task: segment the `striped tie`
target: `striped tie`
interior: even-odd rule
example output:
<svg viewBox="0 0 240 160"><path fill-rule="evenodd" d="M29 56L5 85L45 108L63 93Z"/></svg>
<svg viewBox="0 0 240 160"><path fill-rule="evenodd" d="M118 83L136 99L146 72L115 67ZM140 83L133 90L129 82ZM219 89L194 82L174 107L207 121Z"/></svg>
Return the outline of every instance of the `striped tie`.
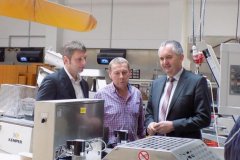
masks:
<svg viewBox="0 0 240 160"><path fill-rule="evenodd" d="M170 78L168 79L169 83L166 94L165 95L162 106L160 109L160 114L159 112L160 116L159 114L160 121L165 121L166 116L169 102L170 97L173 86L173 83L175 79L174 78Z"/></svg>

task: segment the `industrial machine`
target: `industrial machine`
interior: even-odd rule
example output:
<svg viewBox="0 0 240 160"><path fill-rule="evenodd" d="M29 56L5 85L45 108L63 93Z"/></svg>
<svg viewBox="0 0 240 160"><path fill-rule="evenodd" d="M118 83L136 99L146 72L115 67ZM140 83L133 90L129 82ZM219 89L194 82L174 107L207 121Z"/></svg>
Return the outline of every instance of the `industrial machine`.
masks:
<svg viewBox="0 0 240 160"><path fill-rule="evenodd" d="M143 107L146 108L147 106L149 96L152 82L154 80L146 79L129 79L129 83L139 89L141 92L143 100Z"/></svg>
<svg viewBox="0 0 240 160"><path fill-rule="evenodd" d="M114 134L117 139L117 145L123 144L127 143L128 137L128 130L116 130L115 129Z"/></svg>
<svg viewBox="0 0 240 160"><path fill-rule="evenodd" d="M33 146L33 160L49 160L60 159L64 154L69 157L69 156L76 160L100 160L101 156L103 132L103 127L104 101L96 99L73 99L71 100L61 100L41 101L37 101L36 103L34 115L34 123ZM73 145L66 145L70 143L71 141Z"/></svg>
<svg viewBox="0 0 240 160"><path fill-rule="evenodd" d="M106 82L107 83L105 79L106 73L107 72L103 69L84 69L83 72L80 73L80 76L84 77L84 78L88 83L90 87L90 90L89 97L92 98L95 96L93 94L98 90L103 87L106 86Z"/></svg>
<svg viewBox="0 0 240 160"><path fill-rule="evenodd" d="M13 154L17 154L21 152L32 152L32 141L33 127L34 125L31 119L32 115L33 115L34 99L36 91L36 87L32 86L23 85L15 84L17 85L9 84L2 84L0 88L0 111L2 112L0 118L0 151L2 151Z"/></svg>
<svg viewBox="0 0 240 160"><path fill-rule="evenodd" d="M214 52L213 48L209 45L208 45L203 42L197 44L197 49L203 53L216 81L218 87L216 101L217 99L217 105L218 113L221 116L215 115L215 110L213 110L214 114L214 124L213 126L215 130L216 136L208 133L203 133L203 137L217 142L219 146L225 146L226 137L230 132L237 118L239 117L240 113L239 99L240 97L240 66L238 60L240 57L240 43L221 43L220 53L221 51L220 64L218 61Z"/></svg>
<svg viewBox="0 0 240 160"><path fill-rule="evenodd" d="M201 140L197 139L180 138L161 136L151 136L146 138L135 141L128 143L116 146L107 156L102 159L105 160L119 160L119 156L121 159L128 160L132 159L132 160L136 159L141 160L158 160L162 159L167 160L221 160L221 158L216 154L209 149Z"/></svg>
<svg viewBox="0 0 240 160"><path fill-rule="evenodd" d="M202 42L197 44L197 49L202 51L212 72L217 84L218 85L220 90L219 99L219 113L227 115L240 115L240 108L239 104L240 92L240 67L239 62L240 54L240 44L238 43L223 43L221 44L220 53L221 51L220 65L213 50L211 46L206 44Z"/></svg>
<svg viewBox="0 0 240 160"><path fill-rule="evenodd" d="M220 81L220 65L218 61L214 51L212 47L212 46L209 45L203 42L197 44L197 48L200 52L201 50L203 54L212 73L213 73L213 77L214 77L217 84L219 87Z"/></svg>
<svg viewBox="0 0 240 160"><path fill-rule="evenodd" d="M32 152L32 143L33 125L33 121L28 120L24 119L20 119L14 118L5 117L1 116L0 121L0 151L2 151L13 154L17 154L21 152Z"/></svg>
<svg viewBox="0 0 240 160"><path fill-rule="evenodd" d="M220 102L219 113L233 115L240 115L240 107L239 103L240 93L240 67L239 63L240 53L240 44L238 43L227 43L225 44L221 44L221 63L220 61L221 67L221 77L220 98Z"/></svg>

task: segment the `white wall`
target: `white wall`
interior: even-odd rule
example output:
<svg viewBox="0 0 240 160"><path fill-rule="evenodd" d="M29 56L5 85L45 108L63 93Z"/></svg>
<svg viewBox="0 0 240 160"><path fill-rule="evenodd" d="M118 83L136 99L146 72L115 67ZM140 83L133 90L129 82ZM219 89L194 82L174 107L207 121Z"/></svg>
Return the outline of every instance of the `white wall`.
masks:
<svg viewBox="0 0 240 160"><path fill-rule="evenodd" d="M39 24L32 22L31 22L30 26L29 26L29 22L23 21L21 20L4 17L1 16L0 19L0 46L2 47L6 47L10 46L15 47L27 47L29 43L28 44L29 28L30 27L31 28L30 33L30 34L32 37L30 39L30 46L42 47L45 43L46 27L47 26Z"/></svg>
<svg viewBox="0 0 240 160"><path fill-rule="evenodd" d="M192 0L130 0L90 0L58 0L62 3L72 7L90 12L95 16L98 22L96 29L89 32L78 32L60 29L39 24L31 23L31 30L30 35L45 36L45 37L30 38L30 46L42 46L51 47L54 49L58 49L67 41L75 39L82 40L88 48L118 48L141 49L155 49L159 47L160 42L166 39L177 39L183 43L187 43L187 39L192 33ZM205 25L204 32L206 36L235 36L237 5L237 1L233 0L208 0L207 2L205 20ZM13 19L12 18L0 17L0 46L9 46L9 36L25 36L29 35L29 23L25 21ZM28 46L28 37L12 37L10 46ZM200 0L195 1L196 32L197 32L199 15L199 4Z"/></svg>
<svg viewBox="0 0 240 160"><path fill-rule="evenodd" d="M81 38L86 42L89 47L94 48L118 48L141 49L155 49L159 47L160 42L166 39L173 38L181 41L182 27L182 20L186 20L184 18L185 1L173 0L170 1L166 0L120 0L116 1L106 0L101 0L97 1L93 1L92 12L98 20L98 25L96 29L88 33L77 33L70 31L64 31L64 39L67 40L77 38ZM76 3L71 3L69 4L80 9L84 7L87 9L87 3L91 3L87 0ZM176 17L180 18L177 20L174 18Z"/></svg>
<svg viewBox="0 0 240 160"><path fill-rule="evenodd" d="M61 29L54 27L31 22L31 26L29 29L29 22L15 19L12 18L0 17L0 47L5 47L9 46L16 47L42 47L51 48L59 53L61 48L67 41L74 40L82 40L87 47L88 48L96 49L101 48L117 48L134 49L136 53L140 52L142 54L144 50L149 49L158 49L159 45L163 40L170 39L174 39L179 41L182 43L186 53L189 52L188 45L189 38L192 34L192 0L89 0L51 0L62 4L92 13L98 21L96 29L89 32L78 32ZM205 15L205 19L204 36L219 37L235 37L237 12L237 0L207 0ZM199 21L199 6L200 0L195 0L195 34L198 35ZM184 60L184 67L189 68L191 62L188 60ZM28 35L32 36L29 42Z"/></svg>
<svg viewBox="0 0 240 160"><path fill-rule="evenodd" d="M204 28L206 37L207 36L235 36L236 27L237 19L237 10L238 4L237 0L207 0L205 14L205 28ZM189 18L189 35L193 34L192 33L192 1L193 0L189 1L189 12L188 14ZM199 23L199 12L200 14L199 8L199 4L200 0L194 1L196 1L195 6L196 11L195 12L195 20L197 20L195 28L199 28L198 21ZM240 27L237 28L240 29Z"/></svg>

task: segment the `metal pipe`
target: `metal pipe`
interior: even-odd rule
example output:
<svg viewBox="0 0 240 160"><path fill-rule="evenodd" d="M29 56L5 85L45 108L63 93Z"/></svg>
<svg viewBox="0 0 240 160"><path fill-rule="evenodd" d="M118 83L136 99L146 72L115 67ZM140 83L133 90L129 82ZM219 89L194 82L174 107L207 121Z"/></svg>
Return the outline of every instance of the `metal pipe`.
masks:
<svg viewBox="0 0 240 160"><path fill-rule="evenodd" d="M195 32L194 31L195 27L194 24L195 26L194 22L195 24L194 19L194 10L195 12L194 5L194 0L192 0L192 25L193 29L192 27L192 32L193 36L192 34L193 41L192 39L193 43L193 45L196 45L195 38Z"/></svg>
<svg viewBox="0 0 240 160"><path fill-rule="evenodd" d="M201 35L202 25L202 17L203 19L202 15L203 17L202 10L203 7L202 0L200 2L200 24L199 28L200 26L199 30L200 34L199 39L201 42L202 38L201 36L203 35Z"/></svg>
<svg viewBox="0 0 240 160"><path fill-rule="evenodd" d="M110 30L110 42L109 43L111 49L112 47L112 35L113 21L113 0L111 0L111 17Z"/></svg>
<svg viewBox="0 0 240 160"><path fill-rule="evenodd" d="M239 0L238 1L237 14L237 20L236 29L236 33L235 38L238 39L238 30L239 16Z"/></svg>

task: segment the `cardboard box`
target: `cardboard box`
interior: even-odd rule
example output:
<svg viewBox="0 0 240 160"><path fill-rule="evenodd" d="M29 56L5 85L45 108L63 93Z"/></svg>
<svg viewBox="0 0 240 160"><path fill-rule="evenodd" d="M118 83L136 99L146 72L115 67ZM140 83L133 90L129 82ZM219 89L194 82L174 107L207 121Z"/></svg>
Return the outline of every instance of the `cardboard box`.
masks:
<svg viewBox="0 0 240 160"><path fill-rule="evenodd" d="M19 75L24 75L27 71L27 65L0 65L0 83L3 84L5 83L10 84L17 84L19 79Z"/></svg>
<svg viewBox="0 0 240 160"><path fill-rule="evenodd" d="M18 78L18 84L20 84L25 85L27 81L27 77L24 75L19 75Z"/></svg>
<svg viewBox="0 0 240 160"><path fill-rule="evenodd" d="M39 67L43 66L48 69L53 70L53 66L47 64L41 63L30 63L32 64L16 65L0 65L0 84L20 84L31 85L36 86L36 76L38 73Z"/></svg>

